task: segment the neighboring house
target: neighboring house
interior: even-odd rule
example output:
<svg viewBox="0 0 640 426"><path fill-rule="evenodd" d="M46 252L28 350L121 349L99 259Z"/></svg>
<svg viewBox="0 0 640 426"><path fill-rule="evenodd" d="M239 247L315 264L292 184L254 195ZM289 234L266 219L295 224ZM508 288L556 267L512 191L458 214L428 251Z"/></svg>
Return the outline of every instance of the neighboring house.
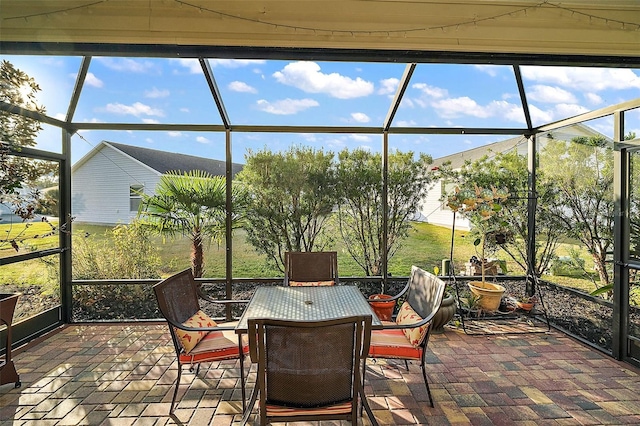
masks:
<svg viewBox="0 0 640 426"><path fill-rule="evenodd" d="M474 162L486 155L490 158L494 157L499 153L511 152L515 150L521 155L527 155L528 143L526 137L520 136L436 159L431 166L431 171L446 163L450 163L451 168L455 170L461 168L466 161ZM453 214L443 200L443 193L452 191L455 185L440 180L434 183L430 189L420 211L417 215L426 222L451 228L453 224ZM576 124L565 128L559 131L554 131L551 136L547 134L538 135L537 140L538 146L542 147L548 140L570 140L576 137L607 137L583 124ZM455 228L459 230L470 230L470 224L468 220L460 215L456 215Z"/></svg>
<svg viewBox="0 0 640 426"><path fill-rule="evenodd" d="M130 223L136 215L141 199L139 193L153 194L162 175L170 171L185 172L199 170L207 172L214 176L225 175L225 162L200 157L144 148L106 141L103 141L72 166L72 214L76 222L91 224L110 225L121 223ZM233 164L232 169L233 176L243 168L242 164Z"/></svg>

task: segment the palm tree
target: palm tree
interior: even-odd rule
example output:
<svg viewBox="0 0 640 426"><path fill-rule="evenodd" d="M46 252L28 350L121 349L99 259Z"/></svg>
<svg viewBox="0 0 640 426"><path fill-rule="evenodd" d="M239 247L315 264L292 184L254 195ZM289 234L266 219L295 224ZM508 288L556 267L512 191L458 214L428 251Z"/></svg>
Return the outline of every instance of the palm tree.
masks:
<svg viewBox="0 0 640 426"><path fill-rule="evenodd" d="M219 242L223 241L225 234L226 202L226 185L224 176L213 176L205 172L197 170L183 173L170 172L162 176L157 186L155 195L141 194L142 198L137 219L159 234L173 236L177 234L188 235L192 243L191 264L194 277L202 277L204 270L203 245L205 238ZM245 217L246 193L241 185L235 183L232 187L232 199L233 209L232 230L241 227Z"/></svg>

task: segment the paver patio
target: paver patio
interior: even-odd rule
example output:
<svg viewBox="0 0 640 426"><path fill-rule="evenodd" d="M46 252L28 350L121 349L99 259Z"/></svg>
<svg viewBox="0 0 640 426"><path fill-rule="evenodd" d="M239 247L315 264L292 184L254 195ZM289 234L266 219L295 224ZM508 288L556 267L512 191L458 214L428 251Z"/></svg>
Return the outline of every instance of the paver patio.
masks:
<svg viewBox="0 0 640 426"><path fill-rule="evenodd" d="M640 424L640 370L615 360L556 331L516 335L470 336L457 329L448 329L445 333L431 337L428 371L436 408L430 408L419 366L413 363L407 373L403 363L369 360L365 390L379 424L567 425ZM176 372L175 354L165 324L70 325L14 353L14 358L23 386L15 390L11 384L0 387L0 425L164 425L168 424L199 425L230 425L239 421L242 412L238 361L229 361L203 366L198 377L185 370L175 416L168 415ZM252 373L249 378L250 388L255 378ZM365 415L361 422L368 424Z"/></svg>

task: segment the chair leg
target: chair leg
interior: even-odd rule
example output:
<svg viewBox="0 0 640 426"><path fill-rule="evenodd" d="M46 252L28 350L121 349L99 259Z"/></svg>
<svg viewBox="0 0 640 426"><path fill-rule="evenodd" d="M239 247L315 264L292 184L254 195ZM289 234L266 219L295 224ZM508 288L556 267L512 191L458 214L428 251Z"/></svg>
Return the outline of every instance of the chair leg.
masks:
<svg viewBox="0 0 640 426"><path fill-rule="evenodd" d="M182 365L178 362L178 375L176 380L176 384L173 395L170 408L170 414L174 413L176 399L180 384L181 378L182 369Z"/></svg>
<svg viewBox="0 0 640 426"><path fill-rule="evenodd" d="M434 405L430 389L426 372L425 363L425 359L424 354L421 361L421 367L423 376L427 391L430 403L430 405L433 409Z"/></svg>
<svg viewBox="0 0 640 426"><path fill-rule="evenodd" d="M407 372L409 371L409 368L408 361L406 358L404 361Z"/></svg>
<svg viewBox="0 0 640 426"><path fill-rule="evenodd" d="M246 410L246 392L245 387L244 366L244 361L245 357L241 346L240 349L240 353L239 360L240 364L241 382L241 393L242 397L243 411Z"/></svg>

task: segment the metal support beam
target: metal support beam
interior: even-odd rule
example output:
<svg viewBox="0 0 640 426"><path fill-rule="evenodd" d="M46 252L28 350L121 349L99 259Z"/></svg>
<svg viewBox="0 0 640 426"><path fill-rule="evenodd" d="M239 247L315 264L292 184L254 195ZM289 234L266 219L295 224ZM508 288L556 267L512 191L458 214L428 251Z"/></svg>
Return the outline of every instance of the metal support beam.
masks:
<svg viewBox="0 0 640 426"><path fill-rule="evenodd" d="M73 302L72 283L72 254L71 247L72 241L71 198L71 133L62 129L62 153L64 158L59 164L59 243L62 250L60 257L60 297L62 308L62 323L70 323L72 320L72 306Z"/></svg>
<svg viewBox="0 0 640 426"><path fill-rule="evenodd" d="M388 202L388 179L389 157L388 153L389 145L389 136L387 132L383 132L382 161L382 205L383 212L382 221L382 237L380 250L381 250L380 256L382 257L382 280L383 292L386 292L388 285L388 264L387 254L388 250L387 245L389 207Z"/></svg>
<svg viewBox="0 0 640 426"><path fill-rule="evenodd" d="M527 252L527 273L526 294L532 296L536 293L534 276L536 272L535 268L536 262L536 221L537 199L537 190L536 186L537 176L537 143L535 135L528 135L528 194L527 211L528 215Z"/></svg>
<svg viewBox="0 0 640 426"><path fill-rule="evenodd" d="M231 131L227 130L225 134L226 160L225 178L226 186L226 206L225 229L225 253L226 271L225 275L226 279L225 292L226 299L232 299L233 291L232 292L233 264L232 234L233 212L232 184L233 176L233 164L231 138ZM232 304L225 304L225 314L227 321L232 321Z"/></svg>
<svg viewBox="0 0 640 426"><path fill-rule="evenodd" d="M80 69L78 73L66 116L65 121L69 123L72 122L75 112L84 84L91 60L91 57L84 57L81 63Z"/></svg>
<svg viewBox="0 0 640 426"><path fill-rule="evenodd" d="M415 63L405 65L405 70L401 79L388 113L383 125L384 131L388 131L392 123L396 113L402 100L403 96L410 81L412 75L416 67Z"/></svg>
<svg viewBox="0 0 640 426"><path fill-rule="evenodd" d="M629 301L629 269L625 265L629 259L630 229L630 207L629 203L630 197L629 184L630 162L629 150L618 143L624 141L624 112L615 112L614 117L614 180L613 184L614 198L614 229L613 278L612 353L616 359L621 360L627 356L627 340Z"/></svg>
<svg viewBox="0 0 640 426"><path fill-rule="evenodd" d="M426 63L511 65L515 63L525 65L580 66L622 68L640 68L640 56L588 55L518 53L482 52L468 52L425 50L368 49L277 47L240 46L220 46L160 44L89 43L0 41L0 51L7 55L34 55L122 57L187 58L198 58L292 60L363 62L392 63Z"/></svg>
<svg viewBox="0 0 640 426"><path fill-rule="evenodd" d="M223 123L225 129L230 129L230 119L227 113L223 102L222 97L216 82L212 69L208 60L204 58L198 58L200 63L206 80L208 85L217 107L218 111Z"/></svg>
<svg viewBox="0 0 640 426"><path fill-rule="evenodd" d="M520 96L524 114L528 129L531 131L532 127L531 117L527 100L526 96L526 92L524 86L520 69L519 65L513 65L514 73Z"/></svg>

